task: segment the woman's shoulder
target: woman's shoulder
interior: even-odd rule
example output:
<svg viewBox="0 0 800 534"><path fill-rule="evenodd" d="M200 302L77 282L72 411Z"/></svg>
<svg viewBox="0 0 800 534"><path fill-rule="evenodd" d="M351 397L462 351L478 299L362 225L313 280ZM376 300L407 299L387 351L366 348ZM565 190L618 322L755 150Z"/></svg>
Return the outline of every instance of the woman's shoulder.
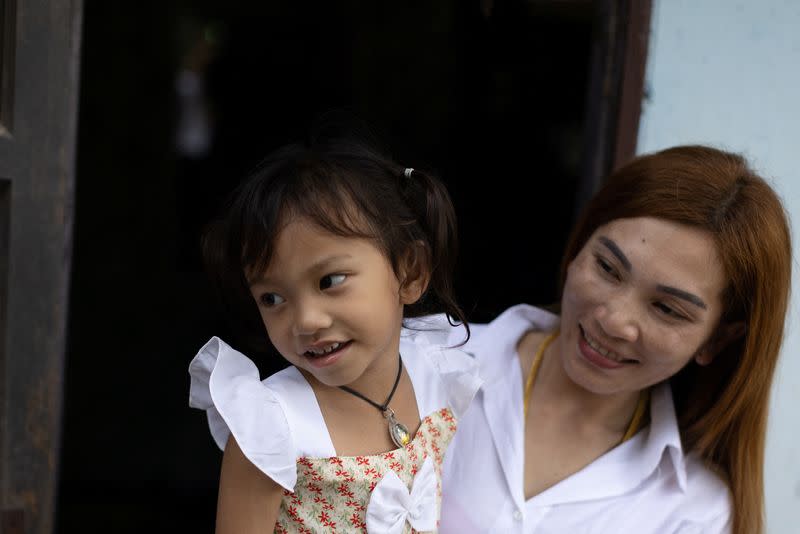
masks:
<svg viewBox="0 0 800 534"><path fill-rule="evenodd" d="M473 325L480 327L469 343L471 348L494 344L498 342L506 342L515 345L526 333L531 332L547 333L558 327L559 317L555 314L545 309L526 304L519 304L506 309L490 322L483 325Z"/></svg>
<svg viewBox="0 0 800 534"><path fill-rule="evenodd" d="M261 381L258 369L252 361L217 337L213 337L200 350L188 366L191 380L189 406L206 411L210 431L215 442L220 449L224 450L229 438L233 436L247 459L284 488L292 489L296 480L296 456L294 442L280 388L274 388ZM288 383L292 371L286 370L277 374L284 378L273 379L276 384Z"/></svg>
<svg viewBox="0 0 800 534"><path fill-rule="evenodd" d="M518 366L517 358L519 354L527 354L531 351L525 349L529 346L538 346L539 342L550 332L558 327L559 317L550 311L527 304L519 304L505 310L488 324L470 325L475 332L463 349L473 355L479 363L484 378L488 381L503 380L507 378L509 366ZM528 362L522 361L522 366L526 367Z"/></svg>
<svg viewBox="0 0 800 534"><path fill-rule="evenodd" d="M727 483L721 474L715 469L711 467L696 454L690 453L684 457L686 475L685 492L685 509L687 520L693 523L706 526L708 532L728 532L722 527L730 522L733 508L731 492ZM718 525L720 529L711 529L708 525Z"/></svg>

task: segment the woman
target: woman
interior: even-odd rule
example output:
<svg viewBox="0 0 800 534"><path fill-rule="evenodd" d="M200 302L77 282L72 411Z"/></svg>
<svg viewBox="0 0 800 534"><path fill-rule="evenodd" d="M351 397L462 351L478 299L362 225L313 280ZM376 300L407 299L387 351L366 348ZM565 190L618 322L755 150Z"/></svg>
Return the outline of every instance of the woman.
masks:
<svg viewBox="0 0 800 534"><path fill-rule="evenodd" d="M485 327L476 327L466 349L476 355L486 384L461 422L446 461L441 532L671 533L724 532L759 534L763 532L763 466L768 397L782 339L791 275L791 243L785 213L777 196L740 156L705 147L687 145L641 157L614 173L589 205L570 238L563 261L560 317L528 305L513 306Z"/></svg>

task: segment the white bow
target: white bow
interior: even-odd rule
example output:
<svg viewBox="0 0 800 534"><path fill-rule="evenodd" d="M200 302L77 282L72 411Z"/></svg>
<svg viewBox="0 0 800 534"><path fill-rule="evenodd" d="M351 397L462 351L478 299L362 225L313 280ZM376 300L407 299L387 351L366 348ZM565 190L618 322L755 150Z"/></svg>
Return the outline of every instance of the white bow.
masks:
<svg viewBox="0 0 800 534"><path fill-rule="evenodd" d="M407 521L415 530L422 532L435 530L437 517L437 480L432 459L428 456L416 475L409 493L405 485L393 470L389 469L373 491L366 512L367 533L372 534L401 534Z"/></svg>

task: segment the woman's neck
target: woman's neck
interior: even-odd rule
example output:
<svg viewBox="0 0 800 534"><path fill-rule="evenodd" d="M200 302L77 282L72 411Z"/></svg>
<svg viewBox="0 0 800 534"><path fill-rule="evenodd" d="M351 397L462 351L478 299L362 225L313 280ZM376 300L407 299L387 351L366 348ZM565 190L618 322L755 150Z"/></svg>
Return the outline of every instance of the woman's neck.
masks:
<svg viewBox="0 0 800 534"><path fill-rule="evenodd" d="M531 403L543 403L552 414L570 418L579 427L590 429L601 429L608 432L625 432L634 413L640 395L639 391L604 394L594 393L575 383L569 376L564 368L563 361L564 351L573 349L564 346L565 338L559 335L550 345L545 352L533 389Z"/></svg>

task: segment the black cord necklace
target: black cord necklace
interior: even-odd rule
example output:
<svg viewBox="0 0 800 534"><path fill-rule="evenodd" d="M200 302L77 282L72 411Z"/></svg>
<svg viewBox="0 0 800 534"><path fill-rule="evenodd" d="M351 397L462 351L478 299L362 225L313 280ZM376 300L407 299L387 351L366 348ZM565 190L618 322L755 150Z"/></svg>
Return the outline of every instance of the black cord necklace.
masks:
<svg viewBox="0 0 800 534"><path fill-rule="evenodd" d="M362 394L346 386L339 386L339 388L367 402L382 412L383 416L389 420L389 434L394 444L398 447L404 447L410 441L410 435L408 429L403 424L396 420L394 411L388 406L398 386L402 371L402 358L399 356L399 363L397 375L395 379L394 384L386 400L383 404L379 404L368 398Z"/></svg>

